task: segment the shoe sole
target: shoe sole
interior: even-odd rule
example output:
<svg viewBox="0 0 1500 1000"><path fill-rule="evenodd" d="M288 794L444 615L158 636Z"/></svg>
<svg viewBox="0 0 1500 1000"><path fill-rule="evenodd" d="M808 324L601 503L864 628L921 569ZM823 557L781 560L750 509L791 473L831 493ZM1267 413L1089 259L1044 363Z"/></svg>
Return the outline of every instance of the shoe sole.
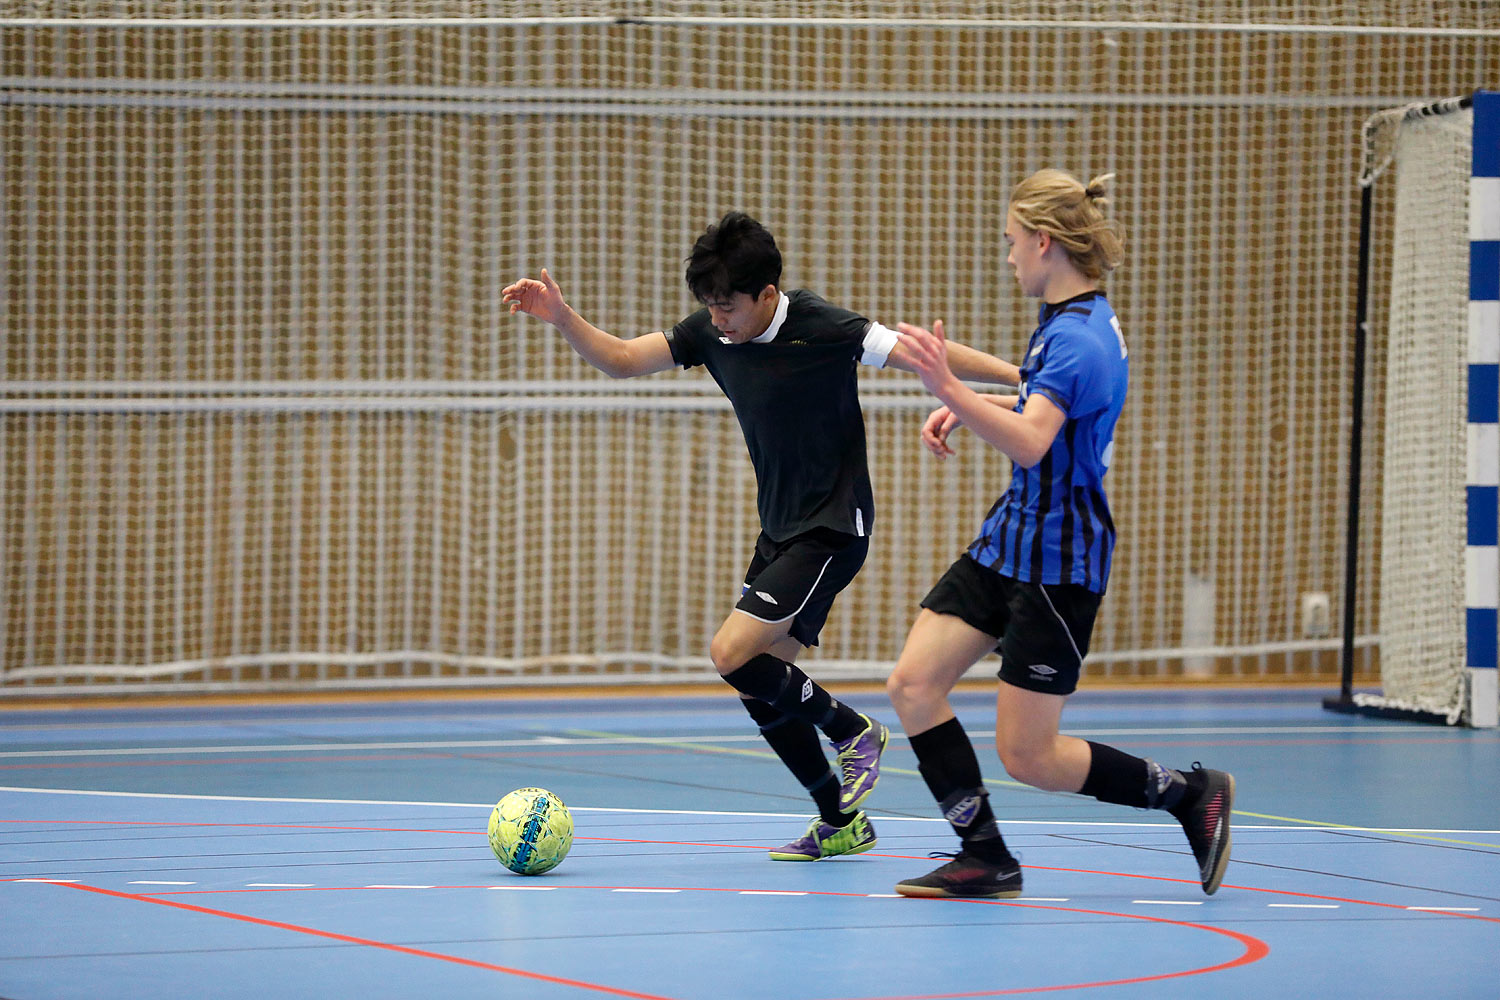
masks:
<svg viewBox="0 0 1500 1000"><path fill-rule="evenodd" d="M1230 859L1232 841L1230 820L1235 794L1235 781L1232 774L1224 773L1228 781L1227 800L1223 816L1224 840L1222 848L1208 880L1203 883L1203 891L1208 895L1214 894L1220 886Z"/></svg>
<svg viewBox="0 0 1500 1000"><path fill-rule="evenodd" d="M842 812L850 812L859 807L873 792L879 779L879 762L888 744L890 734L888 727L876 722L881 728L880 748L875 767L872 771L872 777L867 787L856 797L846 803L841 798L839 807Z"/></svg>
<svg viewBox="0 0 1500 1000"><path fill-rule="evenodd" d="M915 898L960 898L964 899L987 898L1012 898L1019 897L1023 891L1020 887L985 893L957 893L938 887L918 886L899 884L894 888L899 895Z"/></svg>
<svg viewBox="0 0 1500 1000"><path fill-rule="evenodd" d="M777 861L809 862L864 853L876 846L876 840L868 843L859 845L852 849L834 854L816 856L796 855L774 851L768 852L769 859Z"/></svg>

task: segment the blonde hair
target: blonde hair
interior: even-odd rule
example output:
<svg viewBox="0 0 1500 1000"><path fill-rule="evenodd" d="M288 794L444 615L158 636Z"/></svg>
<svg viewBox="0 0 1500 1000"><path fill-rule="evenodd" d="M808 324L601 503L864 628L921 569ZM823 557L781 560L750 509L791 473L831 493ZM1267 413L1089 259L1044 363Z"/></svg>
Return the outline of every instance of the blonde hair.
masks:
<svg viewBox="0 0 1500 1000"><path fill-rule="evenodd" d="M1021 181L1012 191L1009 209L1023 227L1032 232L1045 232L1064 248L1075 267L1091 281L1100 281L1107 272L1119 266L1123 259L1123 235L1118 224L1104 215L1102 207L1108 205L1107 186L1115 177L1113 173L1097 176L1085 185L1068 173L1054 169L1044 169Z"/></svg>

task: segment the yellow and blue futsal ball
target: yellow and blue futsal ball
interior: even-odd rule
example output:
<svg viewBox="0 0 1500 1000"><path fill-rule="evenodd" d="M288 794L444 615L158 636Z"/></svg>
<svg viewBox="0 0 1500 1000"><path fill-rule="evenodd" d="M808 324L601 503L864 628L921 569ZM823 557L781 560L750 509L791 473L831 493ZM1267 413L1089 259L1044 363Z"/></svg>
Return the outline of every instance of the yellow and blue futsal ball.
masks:
<svg viewBox="0 0 1500 1000"><path fill-rule="evenodd" d="M509 792L494 807L488 823L488 839L494 854L507 869L522 875L536 875L552 870L566 857L572 845L574 825L568 809L554 793L540 788L528 787Z"/></svg>

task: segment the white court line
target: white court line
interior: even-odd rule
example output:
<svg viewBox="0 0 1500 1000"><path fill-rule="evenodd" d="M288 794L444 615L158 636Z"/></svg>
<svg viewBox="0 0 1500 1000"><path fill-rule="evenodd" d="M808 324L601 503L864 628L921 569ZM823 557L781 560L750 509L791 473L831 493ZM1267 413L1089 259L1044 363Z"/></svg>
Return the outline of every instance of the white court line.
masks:
<svg viewBox="0 0 1500 1000"><path fill-rule="evenodd" d="M1418 912L1455 913L1481 912L1480 907L1442 906L1405 906L1405 910ZM679 894L685 890L674 888L644 887L614 887L607 890L614 893L651 894ZM1179 900L1137 899L1131 902L1135 905L1186 906L1203 906L1205 901ZM1282 903L1267 903L1268 908L1338 910L1342 907L1338 904ZM792 890L740 890L736 894L747 896L806 896L811 892ZM554 891L558 886L517 885L487 886L488 890L508 891ZM0 882L62 884L79 883L80 879L42 878L11 878ZM372 884L361 887L367 889L421 890L436 889L436 885ZM245 888L312 888L318 885L313 883L247 883ZM1064 903L1072 901L1069 897L1018 897L1010 902L1025 903ZM197 882L137 880L125 884L148 886L191 886ZM869 893L864 898L904 898L895 893Z"/></svg>
<svg viewBox="0 0 1500 1000"><path fill-rule="evenodd" d="M57 758L143 756L170 754L182 756L242 753L298 753L385 750L442 750L520 748L543 746L590 746L761 743L760 735L721 735L570 737L539 735L533 737L495 740L398 741L284 744L243 744L219 746L170 746L0 751L0 758ZM1070 729L1068 734L1083 737L1160 736L1267 735L1411 732L1410 728L1397 726L1267 726L1263 727L1217 727L1101 729ZM970 731L971 738L993 739L994 731ZM893 732L891 740L905 740L905 735Z"/></svg>
<svg viewBox="0 0 1500 1000"><path fill-rule="evenodd" d="M290 804L401 806L492 810L493 803L300 797L245 796L142 792L13 786L0 786L0 793L43 794L190 801L247 802ZM806 820L806 812L793 813L571 806L570 812L615 814ZM1340 832L1357 831L1386 833L1500 835L1500 829L1373 828L1333 825L1257 825L1236 823L1234 829L1242 831L1301 832ZM1116 821L1028 820L1006 819L1005 826L1053 827L1057 828L1110 827L1133 829L1181 829L1177 823L1153 823ZM909 817L877 814L883 823L906 822L948 825L941 817Z"/></svg>
<svg viewBox="0 0 1500 1000"><path fill-rule="evenodd" d="M407 806L491 810L494 803L403 800L347 799L333 798L215 795L180 793L130 792L123 791L0 786L0 792L170 800L177 801L251 802L293 804ZM806 812L790 813L708 810L662 809L570 806L570 812L589 812L610 814L782 819L806 819ZM1156 824L1146 823L1007 820L1007 825L1143 827L1178 829L1178 824ZM880 816L883 822L908 822L948 824L940 817ZM1306 827L1267 826L1270 830L1311 829ZM1237 829L1256 829L1241 824Z"/></svg>
<svg viewBox="0 0 1500 1000"><path fill-rule="evenodd" d="M606 892L627 894L679 894L687 890L675 888L645 887L607 887ZM1478 907L1444 906L1405 906L1406 911L1441 913L1478 913L1482 909ZM816 894L811 891L785 890L738 890L736 896L804 896ZM328 888L341 889L353 888L407 890L429 890L439 888L434 885L372 884L360 887L334 885ZM1131 904L1143 906L1203 906L1206 901L1145 899L1135 899ZM1342 908L1336 904L1286 903L1268 903L1267 908L1334 910ZM529 885L496 885L484 887L493 891L550 891L569 887ZM0 879L0 883L28 883L77 884L80 879L39 878ZM317 883L247 883L245 888L315 888ZM1066 903L1072 901L1067 897L1018 897L1005 902L1026 903ZM125 884L143 886L190 886L198 883L190 882L138 880ZM861 898L874 899L901 899L902 895L891 893L868 893ZM449 889L478 887L444 886ZM575 887L580 888L606 888L602 887Z"/></svg>
<svg viewBox="0 0 1500 1000"><path fill-rule="evenodd" d="M363 887L369 889L431 889L436 887L433 885L418 885L396 884L371 884Z"/></svg>
<svg viewBox="0 0 1500 1000"><path fill-rule="evenodd" d="M1479 912L1479 907L1460 907L1452 906L1448 907L1438 906L1408 906L1404 908L1411 911L1434 912Z"/></svg>

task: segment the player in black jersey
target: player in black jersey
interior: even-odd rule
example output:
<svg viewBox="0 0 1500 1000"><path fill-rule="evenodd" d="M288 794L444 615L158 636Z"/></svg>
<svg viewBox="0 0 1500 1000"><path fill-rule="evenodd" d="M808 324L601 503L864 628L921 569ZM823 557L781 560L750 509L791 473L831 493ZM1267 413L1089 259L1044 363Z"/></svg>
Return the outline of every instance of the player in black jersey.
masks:
<svg viewBox="0 0 1500 1000"><path fill-rule="evenodd" d="M549 272L516 281L502 292L511 313L524 312L555 326L581 358L612 377L622 378L702 365L729 398L739 422L756 476L760 531L738 602L711 640L710 656L720 674L737 691L767 742L814 799L819 811L803 837L769 853L775 860L808 861L867 851L876 843L873 827L859 806L875 788L887 727L839 702L793 663L803 648L815 645L835 597L850 583L865 560L874 513L856 371L858 363L913 370L895 332L804 290L781 291L782 257L769 230L742 212L731 212L701 234L688 260L687 284L703 307L667 330L625 340L592 326L568 306ZM946 355L955 374L970 380L1016 385L1019 369L968 347L949 344ZM836 778L817 736L820 729L834 746L840 773Z"/></svg>

